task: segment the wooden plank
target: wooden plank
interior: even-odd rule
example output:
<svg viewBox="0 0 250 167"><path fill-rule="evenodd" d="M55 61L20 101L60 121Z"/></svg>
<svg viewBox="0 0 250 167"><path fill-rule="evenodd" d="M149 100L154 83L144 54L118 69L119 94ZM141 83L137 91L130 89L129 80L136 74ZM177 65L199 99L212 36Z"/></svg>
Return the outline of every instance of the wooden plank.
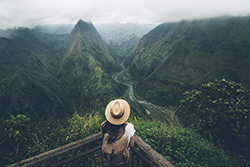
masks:
<svg viewBox="0 0 250 167"><path fill-rule="evenodd" d="M97 146L99 147L96 147L87 151L82 153L75 156L62 161L56 164L51 165L50 167L57 167L61 165L63 165L67 163L71 162L80 158L96 151L101 149L101 146Z"/></svg>
<svg viewBox="0 0 250 167"><path fill-rule="evenodd" d="M135 154L136 154L150 167L155 167L155 165L145 157L142 153L135 149L137 148L133 147L131 149L133 150ZM139 163L138 164L139 160L137 158L137 164L138 162L137 167Z"/></svg>
<svg viewBox="0 0 250 167"><path fill-rule="evenodd" d="M34 166L50 160L57 157L79 149L84 146L102 139L102 134L101 132L85 138L68 144L49 151L24 160L13 164L6 167L25 167ZM173 165L171 164L157 152L149 146L149 145L136 135L135 136L135 144L142 150L144 154L148 156L148 158L158 166L161 167L173 167Z"/></svg>
<svg viewBox="0 0 250 167"><path fill-rule="evenodd" d="M25 167L34 166L50 160L57 157L61 155L63 155L78 149L83 146L89 144L98 140L102 139L102 133L100 132L98 133L93 135L85 138L68 144L57 148L40 154L35 156L21 161L8 166L6 167Z"/></svg>
<svg viewBox="0 0 250 167"><path fill-rule="evenodd" d="M145 142L139 137L136 135L135 134L134 141L135 139L135 144L142 150L144 154L148 156L150 160L154 162L158 167L173 167L173 165L163 157L157 152L153 149Z"/></svg>

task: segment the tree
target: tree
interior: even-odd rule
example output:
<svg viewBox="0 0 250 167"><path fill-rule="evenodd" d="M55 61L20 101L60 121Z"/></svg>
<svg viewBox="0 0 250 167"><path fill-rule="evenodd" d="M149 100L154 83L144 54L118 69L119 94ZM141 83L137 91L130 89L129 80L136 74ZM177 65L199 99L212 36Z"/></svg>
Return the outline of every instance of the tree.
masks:
<svg viewBox="0 0 250 167"><path fill-rule="evenodd" d="M17 141L21 138L20 137L27 133L31 120L24 115L20 114L18 114L15 118L12 114L10 117L10 119L5 120L4 123L6 127L5 130L8 134L8 137L11 138L11 137L15 139L15 141Z"/></svg>
<svg viewBox="0 0 250 167"><path fill-rule="evenodd" d="M220 140L218 139L226 140L230 146L232 146L239 151L245 150L245 151L249 152L245 146L245 145L249 145L250 141L250 103L249 99L250 95L250 91L244 88L241 84L231 81L227 81L224 79L217 81L216 79L214 83L203 84L199 90L193 90L189 92L183 94L187 97L181 101L181 105L179 107L179 111L177 112L183 122L187 126L192 126L196 128L200 133L215 140Z"/></svg>

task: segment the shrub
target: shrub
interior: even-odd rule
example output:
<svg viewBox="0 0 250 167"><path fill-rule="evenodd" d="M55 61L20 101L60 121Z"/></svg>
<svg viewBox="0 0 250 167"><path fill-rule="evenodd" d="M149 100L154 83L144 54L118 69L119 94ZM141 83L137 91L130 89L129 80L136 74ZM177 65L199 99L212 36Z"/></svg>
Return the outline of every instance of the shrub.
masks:
<svg viewBox="0 0 250 167"><path fill-rule="evenodd" d="M132 120L136 130L136 134L149 144L150 146L165 157L172 165L177 167L180 166L204 167L205 166L238 166L240 163L238 157L233 157L229 152L225 151L222 147L214 145L214 143L210 142L206 139L196 132L190 129L186 129L181 127L175 126L169 126L166 122L154 121L150 121L134 118L136 119Z"/></svg>
<svg viewBox="0 0 250 167"><path fill-rule="evenodd" d="M102 116L97 112L95 115L90 114L86 114L86 115L82 117L78 114L77 113L73 114L72 118L68 120L69 124L69 135L66 137L72 141L79 140L79 139L87 137L96 133L100 132L100 126L101 124L104 120Z"/></svg>
<svg viewBox="0 0 250 167"><path fill-rule="evenodd" d="M216 141L220 140L220 141L224 140L227 142L227 146L231 148L235 151L241 154L249 154L249 148L245 146L250 144L250 111L250 102L249 100L250 94L249 90L244 88L241 84L232 81L228 81L224 80L217 80L213 83L203 84L200 90L193 90L189 92L183 94L187 97L182 100L179 109L178 114L185 125L195 127L199 132L207 137Z"/></svg>
<svg viewBox="0 0 250 167"><path fill-rule="evenodd" d="M101 131L100 130L100 125L104 119L97 111L95 114L87 114L83 117L76 113L71 116L68 121L56 119L52 117L45 121L30 125L30 119L23 115L11 116L11 118L4 121L3 128L1 128L0 143L0 150L2 150L0 153L1 156L0 161L0 165L6 166L18 161L31 157L69 143L86 137ZM69 157L73 155L78 154L77 150L76 152L69 154L64 157ZM47 162L41 165L47 165L51 162ZM61 156L56 159L60 160Z"/></svg>
<svg viewBox="0 0 250 167"><path fill-rule="evenodd" d="M31 121L29 117L28 119L25 115L19 114L15 117L12 115L11 114L10 119L6 119L4 122L6 129L5 127L5 131L7 131L9 139L10 138L14 138L16 142L20 140L20 137L23 137L24 139L25 133L26 135L28 130L29 132L29 128Z"/></svg>
<svg viewBox="0 0 250 167"><path fill-rule="evenodd" d="M27 117L25 115L19 114L16 117L12 115L10 115L10 119L7 119L3 121L0 126L1 126L0 133L0 148L1 152L0 153L0 157L4 160L0 159L0 164L11 163L12 163L21 159L25 154L22 150L26 149L26 145L28 136L29 136L31 120Z"/></svg>

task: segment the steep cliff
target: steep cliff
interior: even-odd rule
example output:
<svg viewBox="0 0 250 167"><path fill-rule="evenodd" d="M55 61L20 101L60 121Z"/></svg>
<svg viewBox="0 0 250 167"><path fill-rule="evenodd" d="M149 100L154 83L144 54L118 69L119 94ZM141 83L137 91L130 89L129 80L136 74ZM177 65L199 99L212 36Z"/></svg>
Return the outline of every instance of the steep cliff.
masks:
<svg viewBox="0 0 250 167"><path fill-rule="evenodd" d="M184 91L196 88L203 83L207 83L216 79L222 79L233 80L241 83L246 87L250 88L250 66L250 31L248 27L250 26L250 17L220 17L201 20L183 21L176 24L163 24L157 27L142 38L132 53L130 54L126 64L129 68L129 73L140 83L136 86L140 96L162 105L173 104L179 101L179 99Z"/></svg>

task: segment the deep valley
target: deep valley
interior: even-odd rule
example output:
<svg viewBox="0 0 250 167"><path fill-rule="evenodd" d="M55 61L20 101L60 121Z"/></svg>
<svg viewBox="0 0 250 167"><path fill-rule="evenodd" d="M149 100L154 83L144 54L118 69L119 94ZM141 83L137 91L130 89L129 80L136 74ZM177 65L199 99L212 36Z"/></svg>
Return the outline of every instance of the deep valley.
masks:
<svg viewBox="0 0 250 167"><path fill-rule="evenodd" d="M50 31L46 27L40 26L33 28L17 28L5 30L5 37L0 37L0 91L1 129L2 135L0 139L1 155L4 166L28 157L97 132L100 123L104 118L103 113L107 104L112 100L118 98L126 99L131 107L131 121L142 128L139 134L146 135L155 147L161 151L152 134L153 124L168 128L165 135L155 129L163 139L167 141L165 149L173 155L164 155L168 160L177 166L188 159L192 159L192 163L199 163L192 157L186 157L182 159L176 152L172 152L168 145L182 147L178 145L186 146L180 141L186 141L181 137L191 135L196 137L192 141L203 141L203 137L214 144L212 149L225 161L224 157L234 157L226 164L239 162L237 155L244 155L244 164L248 164L250 157L249 148L243 147L250 142L249 134L250 104L250 16L236 17L226 16L222 17L194 20L184 20L174 23L164 23L148 31L135 24L123 31L109 28L109 31L105 30L105 26L100 27L101 34L92 23L79 20L76 25L63 27ZM88 116L93 124L85 131L76 131ZM41 143L52 142L44 147L39 147L35 141L39 139L36 135L40 135ZM227 148L218 148L219 143L227 139ZM54 142L53 138L60 140L66 137L68 141ZM75 136L71 138L69 136L74 130ZM212 158L206 164L216 161ZM18 147L25 151L17 152ZM140 124L148 121L149 128L146 124ZM163 150L160 154L168 154ZM169 127L175 130L170 132ZM59 130L61 134L55 135ZM120 26L113 24L112 27ZM234 147L232 143L236 143Z"/></svg>

